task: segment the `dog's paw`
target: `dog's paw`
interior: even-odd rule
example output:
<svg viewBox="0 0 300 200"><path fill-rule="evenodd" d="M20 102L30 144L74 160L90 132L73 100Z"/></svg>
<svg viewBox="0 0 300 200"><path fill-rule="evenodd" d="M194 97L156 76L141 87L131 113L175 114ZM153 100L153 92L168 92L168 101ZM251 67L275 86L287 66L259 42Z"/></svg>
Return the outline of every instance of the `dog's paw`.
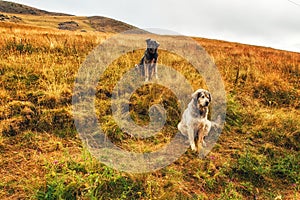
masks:
<svg viewBox="0 0 300 200"><path fill-rule="evenodd" d="M195 144L191 144L191 148L193 151L197 151Z"/></svg>
<svg viewBox="0 0 300 200"><path fill-rule="evenodd" d="M218 115L216 120L215 121L216 124L219 125L221 124L222 120L221 116L219 115Z"/></svg>
<svg viewBox="0 0 300 200"><path fill-rule="evenodd" d="M207 147L207 145L205 141L202 142L202 147L205 147L203 148Z"/></svg>

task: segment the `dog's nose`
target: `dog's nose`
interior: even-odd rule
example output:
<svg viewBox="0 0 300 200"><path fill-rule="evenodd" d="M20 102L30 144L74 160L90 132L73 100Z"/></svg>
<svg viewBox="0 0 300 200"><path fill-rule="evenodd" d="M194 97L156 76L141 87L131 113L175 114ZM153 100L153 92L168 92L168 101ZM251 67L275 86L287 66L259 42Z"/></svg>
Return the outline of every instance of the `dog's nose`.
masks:
<svg viewBox="0 0 300 200"><path fill-rule="evenodd" d="M205 103L205 106L208 106L209 104L209 102L207 100Z"/></svg>

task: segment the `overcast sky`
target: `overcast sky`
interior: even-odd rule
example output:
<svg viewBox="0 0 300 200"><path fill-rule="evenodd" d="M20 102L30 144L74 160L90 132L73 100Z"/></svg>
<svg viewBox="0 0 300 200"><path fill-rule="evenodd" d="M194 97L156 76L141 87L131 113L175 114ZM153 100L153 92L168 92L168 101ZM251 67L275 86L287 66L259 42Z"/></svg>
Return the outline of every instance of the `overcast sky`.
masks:
<svg viewBox="0 0 300 200"><path fill-rule="evenodd" d="M49 11L61 12L81 16L104 16L119 20L141 28L157 28L169 30L177 32L183 35L203 37L213 39L219 39L229 41L265 46L293 51L300 52L300 0L187 0L183 1L175 0L109 0L105 1L101 0L53 0L49 1L33 0L12 0L12 1Z"/></svg>

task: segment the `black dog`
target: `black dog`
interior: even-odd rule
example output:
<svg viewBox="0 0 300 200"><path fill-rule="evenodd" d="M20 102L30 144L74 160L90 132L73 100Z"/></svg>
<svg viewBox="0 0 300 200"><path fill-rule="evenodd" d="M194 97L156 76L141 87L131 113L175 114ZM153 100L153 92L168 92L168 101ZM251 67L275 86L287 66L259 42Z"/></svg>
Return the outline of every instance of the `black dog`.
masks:
<svg viewBox="0 0 300 200"><path fill-rule="evenodd" d="M141 60L139 65L136 65L136 67L140 70L141 76L145 77L145 81L149 81L155 75L156 80L158 78L157 73L157 64L158 54L157 50L160 44L156 41L151 39L147 39L146 42L147 44L147 48Z"/></svg>

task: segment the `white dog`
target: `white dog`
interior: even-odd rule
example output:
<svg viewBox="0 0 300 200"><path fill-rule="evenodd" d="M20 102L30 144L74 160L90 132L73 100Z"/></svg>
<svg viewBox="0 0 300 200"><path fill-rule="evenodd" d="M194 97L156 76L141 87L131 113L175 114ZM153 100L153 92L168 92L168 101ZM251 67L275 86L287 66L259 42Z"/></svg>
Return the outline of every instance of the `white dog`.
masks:
<svg viewBox="0 0 300 200"><path fill-rule="evenodd" d="M207 136L211 128L211 123L207 118L209 110L208 107L211 101L211 94L207 91L203 89L198 89L197 91L192 94L192 99L187 108L184 112L182 118L181 122L178 124L178 128L180 132L184 135L188 137L191 147L192 150L199 152L201 148L201 146L206 146L206 144L203 137Z"/></svg>

